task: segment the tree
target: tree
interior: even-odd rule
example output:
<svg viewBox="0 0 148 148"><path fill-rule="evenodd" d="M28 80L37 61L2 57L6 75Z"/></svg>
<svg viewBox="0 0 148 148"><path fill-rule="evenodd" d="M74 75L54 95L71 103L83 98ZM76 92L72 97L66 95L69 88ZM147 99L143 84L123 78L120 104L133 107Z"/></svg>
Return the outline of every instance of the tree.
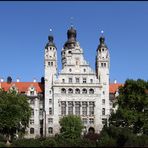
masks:
<svg viewBox="0 0 148 148"><path fill-rule="evenodd" d="M83 127L82 122L80 117L73 115L69 115L67 116L66 116L62 118L61 118L59 122L61 127L60 131L61 135L65 138L75 139L80 138Z"/></svg>
<svg viewBox="0 0 148 148"><path fill-rule="evenodd" d="M16 132L17 131L21 131L21 130L26 128L28 124L29 119L31 115L31 109L27 100L26 96L19 94L14 91L4 92L6 91L0 90L0 133L1 133L7 137L7 141L9 141L11 138Z"/></svg>
<svg viewBox="0 0 148 148"><path fill-rule="evenodd" d="M131 129L133 133L137 134L140 133L148 134L148 111L147 112L148 106L148 82L145 81L140 79L136 80L129 79L125 82L124 86L119 88L119 96L117 97L117 101L116 103L118 106L116 113L112 113L112 114L109 119L110 124L111 124L117 127L127 127Z"/></svg>

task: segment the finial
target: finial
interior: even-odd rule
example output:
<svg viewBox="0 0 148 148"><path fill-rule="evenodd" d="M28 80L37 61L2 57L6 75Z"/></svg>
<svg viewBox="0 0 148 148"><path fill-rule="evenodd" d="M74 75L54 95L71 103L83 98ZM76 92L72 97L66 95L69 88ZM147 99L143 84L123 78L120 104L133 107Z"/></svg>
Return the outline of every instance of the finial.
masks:
<svg viewBox="0 0 148 148"><path fill-rule="evenodd" d="M49 29L50 33L52 32L52 28Z"/></svg>
<svg viewBox="0 0 148 148"><path fill-rule="evenodd" d="M75 18L71 17L70 16L70 21L71 27L75 26L73 24L73 19Z"/></svg>
<svg viewBox="0 0 148 148"><path fill-rule="evenodd" d="M104 33L103 29L102 31L101 29L101 35L103 38Z"/></svg>

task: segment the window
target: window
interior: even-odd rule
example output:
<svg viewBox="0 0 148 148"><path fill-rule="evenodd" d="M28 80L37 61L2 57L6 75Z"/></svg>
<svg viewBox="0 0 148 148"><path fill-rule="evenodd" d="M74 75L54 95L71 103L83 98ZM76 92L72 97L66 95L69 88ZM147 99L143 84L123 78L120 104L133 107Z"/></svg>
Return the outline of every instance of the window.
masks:
<svg viewBox="0 0 148 148"><path fill-rule="evenodd" d="M73 70L70 68L69 71L70 72Z"/></svg>
<svg viewBox="0 0 148 148"><path fill-rule="evenodd" d="M76 94L80 94L80 89L77 88L75 91Z"/></svg>
<svg viewBox="0 0 148 148"><path fill-rule="evenodd" d="M30 91L30 95L33 96L34 95L34 91Z"/></svg>
<svg viewBox="0 0 148 148"><path fill-rule="evenodd" d="M85 89L82 89L82 94L87 94L87 89L83 88Z"/></svg>
<svg viewBox="0 0 148 148"><path fill-rule="evenodd" d="M73 103L74 102L70 101L68 103L68 115L72 115L73 113Z"/></svg>
<svg viewBox="0 0 148 148"><path fill-rule="evenodd" d="M106 63L104 63L104 67L106 67Z"/></svg>
<svg viewBox="0 0 148 148"><path fill-rule="evenodd" d="M71 52L73 51L68 51L69 54L73 53Z"/></svg>
<svg viewBox="0 0 148 148"><path fill-rule="evenodd" d="M61 91L62 94L66 94L66 89L64 88L62 88Z"/></svg>
<svg viewBox="0 0 148 148"><path fill-rule="evenodd" d="M105 91L103 91L103 96L105 93Z"/></svg>
<svg viewBox="0 0 148 148"><path fill-rule="evenodd" d="M30 119L30 123L31 125L34 124L34 120L32 119Z"/></svg>
<svg viewBox="0 0 148 148"><path fill-rule="evenodd" d="M48 124L53 124L53 118L48 118Z"/></svg>
<svg viewBox="0 0 148 148"><path fill-rule="evenodd" d="M51 62L51 66L53 66L53 62Z"/></svg>
<svg viewBox="0 0 148 148"><path fill-rule="evenodd" d="M34 109L31 109L31 116L34 116Z"/></svg>
<svg viewBox="0 0 148 148"><path fill-rule="evenodd" d="M101 63L101 67L103 67L103 63Z"/></svg>
<svg viewBox="0 0 148 148"><path fill-rule="evenodd" d="M49 99L49 104L52 104L52 99Z"/></svg>
<svg viewBox="0 0 148 148"><path fill-rule="evenodd" d="M62 83L65 83L65 79L62 79Z"/></svg>
<svg viewBox="0 0 148 148"><path fill-rule="evenodd" d="M85 126L87 123L87 118L82 118L82 122Z"/></svg>
<svg viewBox="0 0 148 148"><path fill-rule="evenodd" d="M41 117L43 115L43 111L44 110L40 109L39 114Z"/></svg>
<svg viewBox="0 0 148 148"><path fill-rule="evenodd" d="M30 134L34 134L34 128L30 128Z"/></svg>
<svg viewBox="0 0 148 148"><path fill-rule="evenodd" d="M51 94L51 92L53 91L49 90L49 94Z"/></svg>
<svg viewBox="0 0 148 148"><path fill-rule="evenodd" d="M90 83L93 83L93 79L90 79Z"/></svg>
<svg viewBox="0 0 148 148"><path fill-rule="evenodd" d="M83 78L83 83L86 83L86 78Z"/></svg>
<svg viewBox="0 0 148 148"><path fill-rule="evenodd" d="M66 103L67 102L63 101L61 103L61 115L66 115Z"/></svg>
<svg viewBox="0 0 148 148"><path fill-rule="evenodd" d="M105 99L102 99L102 104L105 104Z"/></svg>
<svg viewBox="0 0 148 148"><path fill-rule="evenodd" d="M94 102L89 102L89 115L92 116L94 115Z"/></svg>
<svg viewBox="0 0 148 148"><path fill-rule="evenodd" d="M106 118L102 118L102 124L107 124L107 119Z"/></svg>
<svg viewBox="0 0 148 148"><path fill-rule="evenodd" d="M86 69L83 69L84 72L86 72Z"/></svg>
<svg viewBox="0 0 148 148"><path fill-rule="evenodd" d="M72 83L72 78L69 78L69 83Z"/></svg>
<svg viewBox="0 0 148 148"><path fill-rule="evenodd" d="M82 102L82 114L83 116L87 116L87 102Z"/></svg>
<svg viewBox="0 0 148 148"><path fill-rule="evenodd" d="M94 94L94 90L93 89L89 89L89 94Z"/></svg>
<svg viewBox="0 0 148 148"><path fill-rule="evenodd" d="M89 122L90 124L94 124L94 119L93 118L89 118Z"/></svg>
<svg viewBox="0 0 148 148"><path fill-rule="evenodd" d="M50 62L48 62L48 66L50 66Z"/></svg>
<svg viewBox="0 0 148 148"><path fill-rule="evenodd" d="M48 128L48 133L51 134L53 133L53 128L51 127Z"/></svg>
<svg viewBox="0 0 148 148"><path fill-rule="evenodd" d="M30 101L30 105L34 105L34 99L31 99Z"/></svg>
<svg viewBox="0 0 148 148"><path fill-rule="evenodd" d="M50 49L51 50L52 50L51 46Z"/></svg>
<svg viewBox="0 0 148 148"><path fill-rule="evenodd" d="M49 115L52 115L52 108L49 108Z"/></svg>
<svg viewBox="0 0 148 148"><path fill-rule="evenodd" d="M73 93L73 89L69 88L68 91L69 94L72 94Z"/></svg>
<svg viewBox="0 0 148 148"><path fill-rule="evenodd" d="M80 83L79 78L76 78L76 83Z"/></svg>
<svg viewBox="0 0 148 148"><path fill-rule="evenodd" d="M105 115L105 108L102 108L102 115Z"/></svg>
<svg viewBox="0 0 148 148"><path fill-rule="evenodd" d="M75 102L75 113L76 115L80 115L80 102Z"/></svg>

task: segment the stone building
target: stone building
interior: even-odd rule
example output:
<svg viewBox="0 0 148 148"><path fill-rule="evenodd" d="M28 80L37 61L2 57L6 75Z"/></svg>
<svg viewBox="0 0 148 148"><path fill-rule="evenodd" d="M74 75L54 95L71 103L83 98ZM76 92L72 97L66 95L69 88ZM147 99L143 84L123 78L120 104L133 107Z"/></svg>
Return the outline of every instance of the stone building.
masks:
<svg viewBox="0 0 148 148"><path fill-rule="evenodd" d="M57 57L57 50L56 46L54 42L54 37L50 35L48 38L48 42L45 47L44 60L44 81L40 82L9 82L5 82L4 83L2 79L0 83L0 88L3 88L6 92L10 89L15 89L18 93L22 93L27 95L29 103L32 108L32 114L30 119L29 126L26 131L26 137L31 138L42 136L52 136L59 132L60 129L59 120L64 116L72 114L80 116L85 127L84 131L87 132L93 130L98 133L100 132L104 124L107 120L112 110L112 104L116 91L121 84L109 84L109 78L110 58L108 48L105 43L105 38L103 35L100 37L100 41L96 47L96 67L95 71L92 69L85 59L83 54L83 50L77 40L77 32L72 26L67 32L67 40L62 48L61 53L62 70L58 74Z"/></svg>

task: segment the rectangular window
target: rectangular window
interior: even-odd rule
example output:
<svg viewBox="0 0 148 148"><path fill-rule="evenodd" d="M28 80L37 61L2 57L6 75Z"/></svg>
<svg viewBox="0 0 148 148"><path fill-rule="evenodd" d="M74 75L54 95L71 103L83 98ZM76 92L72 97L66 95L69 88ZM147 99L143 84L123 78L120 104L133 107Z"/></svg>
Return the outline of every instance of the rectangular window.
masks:
<svg viewBox="0 0 148 148"><path fill-rule="evenodd" d="M87 102L82 102L82 114L83 116L87 116Z"/></svg>
<svg viewBox="0 0 148 148"><path fill-rule="evenodd" d="M52 108L49 108L49 115L52 115Z"/></svg>
<svg viewBox="0 0 148 148"><path fill-rule="evenodd" d="M68 103L68 115L72 115L73 113L73 103L74 102L70 101Z"/></svg>
<svg viewBox="0 0 148 148"><path fill-rule="evenodd" d="M83 83L86 83L86 78L83 78Z"/></svg>
<svg viewBox="0 0 148 148"><path fill-rule="evenodd" d="M61 103L61 115L66 115L66 103L67 102L63 101Z"/></svg>
<svg viewBox="0 0 148 148"><path fill-rule="evenodd" d="M33 96L34 95L34 91L30 91L30 95Z"/></svg>
<svg viewBox="0 0 148 148"><path fill-rule="evenodd" d="M30 105L34 105L34 99L31 99L30 101Z"/></svg>
<svg viewBox="0 0 148 148"><path fill-rule="evenodd" d="M48 66L50 66L50 62L48 62Z"/></svg>
<svg viewBox="0 0 148 148"><path fill-rule="evenodd" d="M87 118L82 118L82 121L83 125L87 125Z"/></svg>
<svg viewBox="0 0 148 148"><path fill-rule="evenodd" d="M53 118L48 118L48 124L53 124Z"/></svg>
<svg viewBox="0 0 148 148"><path fill-rule="evenodd" d="M34 120L32 119L30 119L30 123L31 125L34 124Z"/></svg>
<svg viewBox="0 0 148 148"><path fill-rule="evenodd" d="M34 109L31 109L31 116L34 116Z"/></svg>
<svg viewBox="0 0 148 148"><path fill-rule="evenodd" d="M90 83L93 83L93 79L90 79Z"/></svg>
<svg viewBox="0 0 148 148"><path fill-rule="evenodd" d="M76 83L80 83L79 78L76 78Z"/></svg>
<svg viewBox="0 0 148 148"><path fill-rule="evenodd" d="M102 118L102 124L107 124L107 119L106 118Z"/></svg>
<svg viewBox="0 0 148 148"><path fill-rule="evenodd" d="M102 108L102 115L105 115L105 108Z"/></svg>
<svg viewBox="0 0 148 148"><path fill-rule="evenodd" d="M105 102L105 99L102 99L102 103L104 106Z"/></svg>
<svg viewBox="0 0 148 148"><path fill-rule="evenodd" d="M101 63L101 67L103 67L103 63Z"/></svg>
<svg viewBox="0 0 148 148"><path fill-rule="evenodd" d="M69 78L69 83L72 83L72 78Z"/></svg>
<svg viewBox="0 0 148 148"><path fill-rule="evenodd" d="M44 110L40 109L39 114L41 116L43 116L43 111Z"/></svg>
<svg viewBox="0 0 148 148"><path fill-rule="evenodd" d="M89 124L94 124L94 119L93 118L89 118Z"/></svg>
<svg viewBox="0 0 148 148"><path fill-rule="evenodd" d="M75 113L76 115L80 115L80 102L75 102Z"/></svg>
<svg viewBox="0 0 148 148"><path fill-rule="evenodd" d="M65 83L65 79L62 79L62 83Z"/></svg>
<svg viewBox="0 0 148 148"><path fill-rule="evenodd" d="M89 102L89 115L92 116L94 115L94 102Z"/></svg>
<svg viewBox="0 0 148 148"><path fill-rule="evenodd" d="M49 99L49 104L52 104L52 99Z"/></svg>

